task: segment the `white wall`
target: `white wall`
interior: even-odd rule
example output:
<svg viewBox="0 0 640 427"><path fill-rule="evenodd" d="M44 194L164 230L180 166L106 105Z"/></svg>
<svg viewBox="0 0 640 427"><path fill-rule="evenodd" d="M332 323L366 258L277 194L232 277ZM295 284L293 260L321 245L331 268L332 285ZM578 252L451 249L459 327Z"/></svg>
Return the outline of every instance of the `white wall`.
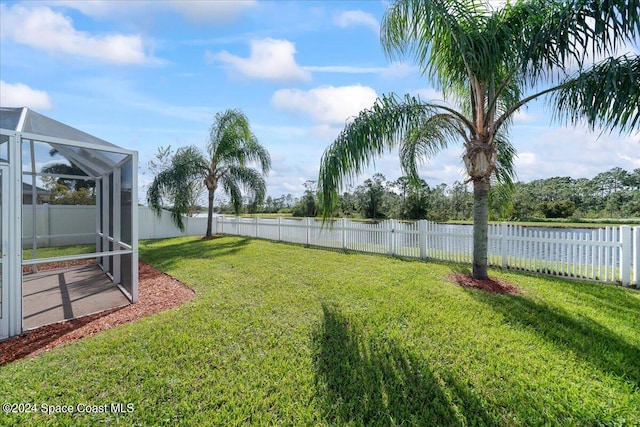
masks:
<svg viewBox="0 0 640 427"><path fill-rule="evenodd" d="M94 206L53 205L44 204L36 206L36 221L35 226L36 236L64 235L89 233L85 236L51 237L38 239L38 247L61 246L76 244L88 244L95 243L96 219L96 210ZM33 212L32 205L24 205L22 210L23 220L23 248L31 248L33 232Z"/></svg>
<svg viewBox="0 0 640 427"><path fill-rule="evenodd" d="M207 224L207 218L203 217L185 218L185 231L181 232L174 224L168 211L163 211L162 216L158 217L149 207L138 207L139 221L139 230L138 228L139 239L163 238L193 235L205 235Z"/></svg>
<svg viewBox="0 0 640 427"><path fill-rule="evenodd" d="M96 206L64 205L52 205L44 204L36 206L36 236L82 234L89 234L84 236L51 237L38 239L38 247L61 246L77 244L90 244L95 243L96 219ZM185 231L181 232L173 223L168 212L164 211L161 217L156 216L149 207L138 207L139 221L139 239L163 238L192 235L205 235L207 217L185 218ZM31 205L24 205L23 210L23 248L32 248L33 213Z"/></svg>

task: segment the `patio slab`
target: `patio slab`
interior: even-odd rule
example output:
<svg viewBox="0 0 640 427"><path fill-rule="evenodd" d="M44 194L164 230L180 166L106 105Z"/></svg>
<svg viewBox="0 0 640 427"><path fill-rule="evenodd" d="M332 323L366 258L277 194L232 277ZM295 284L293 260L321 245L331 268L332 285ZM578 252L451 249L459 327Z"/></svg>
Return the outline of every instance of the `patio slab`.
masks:
<svg viewBox="0 0 640 427"><path fill-rule="evenodd" d="M75 318L127 305L129 301L119 289L97 265L90 264L43 271L33 274L25 274L23 278L23 326L25 330L45 325Z"/></svg>

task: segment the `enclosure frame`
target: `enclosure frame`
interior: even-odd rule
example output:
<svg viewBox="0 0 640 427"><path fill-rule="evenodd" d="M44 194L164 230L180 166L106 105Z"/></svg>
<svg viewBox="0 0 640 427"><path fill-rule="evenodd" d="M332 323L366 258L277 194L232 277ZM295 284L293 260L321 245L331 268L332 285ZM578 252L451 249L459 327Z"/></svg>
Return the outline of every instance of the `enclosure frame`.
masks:
<svg viewBox="0 0 640 427"><path fill-rule="evenodd" d="M132 303L138 301L138 153L114 145L35 112L26 107L18 108L0 107L0 178L2 185L0 212L0 233L2 248L0 260L0 340L23 333L23 268L30 266L35 269L40 264L94 258L101 269ZM86 179L95 180L96 190L95 252L82 254L41 258L23 259L23 230L24 210L31 207L35 225L36 202L34 197L31 205L23 205L23 181L33 184L32 189L36 192L36 176L52 176L35 172L33 147L30 159L23 158L23 144L32 144L36 142L46 143L57 149L61 155L87 173ZM36 236L35 226L32 230L34 248L38 247L37 239L59 237L54 235ZM31 163L31 170L23 167ZM25 180L24 176L31 176L31 180ZM123 190L123 178L127 187ZM46 129L53 130L49 135Z"/></svg>

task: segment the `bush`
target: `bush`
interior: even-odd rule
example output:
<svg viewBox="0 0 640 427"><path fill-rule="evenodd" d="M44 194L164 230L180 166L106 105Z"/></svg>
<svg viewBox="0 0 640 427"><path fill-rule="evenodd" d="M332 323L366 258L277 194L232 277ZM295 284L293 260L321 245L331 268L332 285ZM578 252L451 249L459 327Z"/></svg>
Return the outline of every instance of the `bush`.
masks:
<svg viewBox="0 0 640 427"><path fill-rule="evenodd" d="M569 200L560 200L562 201L544 202L540 203L536 206L542 213L546 218L567 218L571 217L574 213L576 209L575 203Z"/></svg>

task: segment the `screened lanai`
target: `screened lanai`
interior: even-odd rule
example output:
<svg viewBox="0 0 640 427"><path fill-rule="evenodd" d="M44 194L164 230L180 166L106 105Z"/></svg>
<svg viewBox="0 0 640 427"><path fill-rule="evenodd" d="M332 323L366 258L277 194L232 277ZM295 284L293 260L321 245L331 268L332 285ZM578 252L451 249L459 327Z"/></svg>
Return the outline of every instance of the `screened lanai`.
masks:
<svg viewBox="0 0 640 427"><path fill-rule="evenodd" d="M0 107L0 232L1 246L0 269L0 339L20 334L26 329L99 311L126 303L136 302L138 297L137 194L137 152L124 149L26 108ZM65 205L58 204L54 196L59 193L66 196ZM73 194L83 194L84 200L74 205ZM42 192L43 187L57 188L58 193ZM23 193L32 191L29 197Z"/></svg>

